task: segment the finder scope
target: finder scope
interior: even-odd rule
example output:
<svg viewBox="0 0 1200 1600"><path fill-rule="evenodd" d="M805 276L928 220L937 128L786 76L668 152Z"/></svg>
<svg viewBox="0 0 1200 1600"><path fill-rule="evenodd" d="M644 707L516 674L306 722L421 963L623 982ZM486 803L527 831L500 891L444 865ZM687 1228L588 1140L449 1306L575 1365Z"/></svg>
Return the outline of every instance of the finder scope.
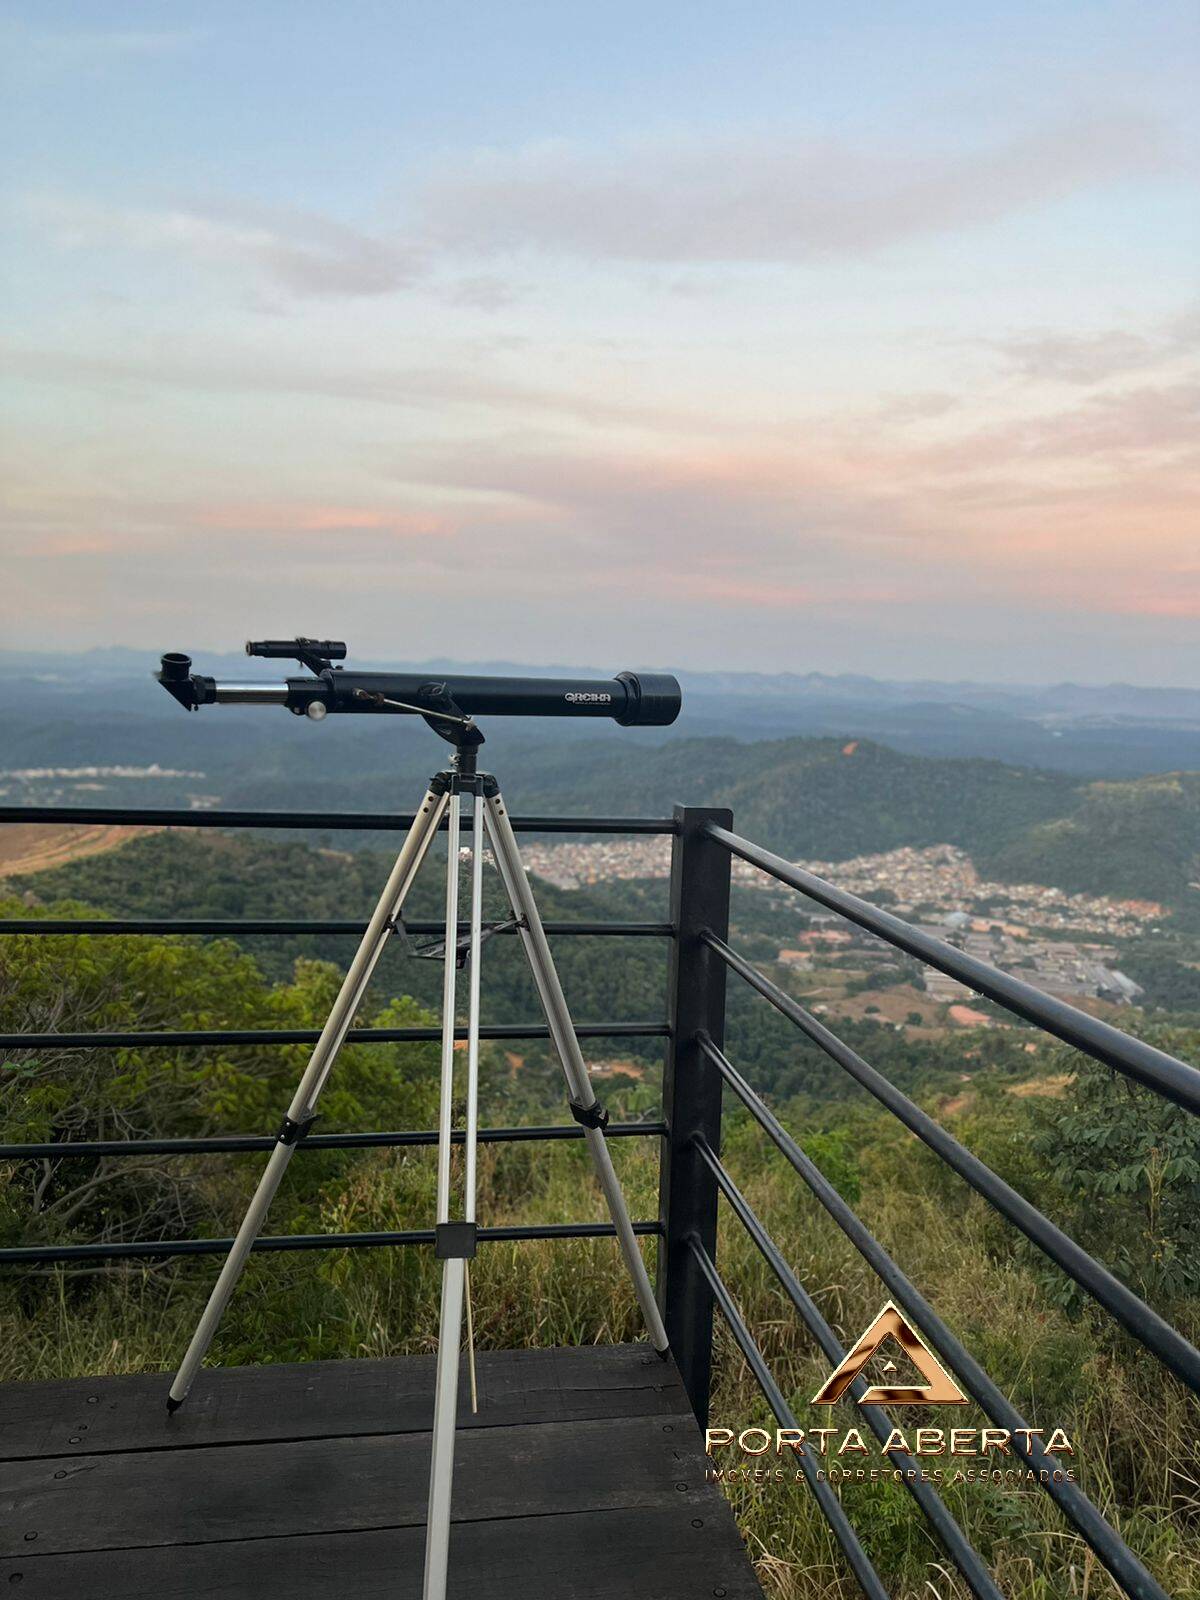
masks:
<svg viewBox="0 0 1200 1600"><path fill-rule="evenodd" d="M246 644L247 655L272 659L294 659L308 668L308 675L269 681L227 682L193 672L191 656L175 652L163 654L157 679L187 711L211 704L271 704L318 721L330 713L414 714L426 717L432 725L469 721L481 716L520 716L609 718L624 726L667 726L675 721L681 706L681 687L672 675L623 672L608 680L460 675L433 678L429 674L349 671L330 664L347 656L344 642L301 638L288 641L251 641Z"/></svg>
<svg viewBox="0 0 1200 1600"><path fill-rule="evenodd" d="M305 660L309 656L328 662L344 660L347 655L347 645L341 641L319 641L306 638L298 638L290 640L246 641L245 652L247 656L264 658Z"/></svg>

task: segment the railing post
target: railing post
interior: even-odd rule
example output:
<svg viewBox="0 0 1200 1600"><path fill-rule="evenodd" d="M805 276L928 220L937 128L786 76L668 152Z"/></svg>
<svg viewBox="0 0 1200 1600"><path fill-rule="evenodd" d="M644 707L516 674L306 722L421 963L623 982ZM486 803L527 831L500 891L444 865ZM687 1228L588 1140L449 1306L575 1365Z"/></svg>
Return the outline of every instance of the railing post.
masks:
<svg viewBox="0 0 1200 1600"><path fill-rule="evenodd" d="M694 1135L702 1133L715 1152L720 1148L722 1077L696 1043L699 1033L706 1032L718 1043L723 1043L726 975L723 962L700 940L705 928L725 938L728 924L731 860L729 852L704 834L707 823L732 827L732 814L727 809L676 807L671 879L671 917L677 929L670 956L668 1007L671 1036L667 1049L663 1088L664 1117L668 1125L660 1171L660 1219L665 1233L659 1261L658 1294L671 1347L694 1412L702 1428L708 1421L713 1313L713 1295L688 1241L693 1234L715 1261L718 1193L714 1175L693 1146Z"/></svg>

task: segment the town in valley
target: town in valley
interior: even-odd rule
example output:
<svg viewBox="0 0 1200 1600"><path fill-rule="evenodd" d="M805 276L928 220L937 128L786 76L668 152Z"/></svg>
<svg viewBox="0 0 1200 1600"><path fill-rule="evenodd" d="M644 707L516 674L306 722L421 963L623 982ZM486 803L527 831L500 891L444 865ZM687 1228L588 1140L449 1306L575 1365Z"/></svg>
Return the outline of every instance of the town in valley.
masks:
<svg viewBox="0 0 1200 1600"><path fill-rule="evenodd" d="M1118 942L1156 931L1169 913L1155 902L1069 893L1049 885L998 883L981 878L967 852L949 843L923 847L908 846L839 862L800 860L795 865L901 917L947 943L1071 1003L1095 1001L1121 1006L1136 1002L1142 989L1119 968ZM839 973L852 974L847 993L830 992L830 1000L849 1001L854 993L912 983L934 1004L947 1007L950 1023L983 1025L992 1021L968 988L930 967L899 967L896 950L837 916L802 900L753 867L735 858L732 867L734 888L759 891L781 911L793 908L798 931L780 944L775 959L793 974L832 979ZM656 836L583 843L529 843L524 850L528 870L565 890L609 881L666 878L670 870L670 841ZM934 1018L921 1012L894 1020L927 1023ZM886 1016L893 1008L868 1005L863 1009Z"/></svg>

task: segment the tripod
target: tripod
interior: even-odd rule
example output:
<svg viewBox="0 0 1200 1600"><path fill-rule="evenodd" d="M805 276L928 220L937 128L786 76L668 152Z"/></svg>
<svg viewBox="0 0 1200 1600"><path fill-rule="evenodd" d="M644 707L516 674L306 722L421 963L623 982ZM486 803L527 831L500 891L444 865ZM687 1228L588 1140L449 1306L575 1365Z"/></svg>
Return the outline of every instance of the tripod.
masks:
<svg viewBox="0 0 1200 1600"><path fill-rule="evenodd" d="M476 1186L483 843L489 841L567 1083L571 1114L582 1128L651 1342L662 1357L668 1352L667 1336L604 1136L608 1116L595 1097L504 801L494 776L477 771L477 750L484 738L470 718L416 708L458 751L450 768L434 775L278 1131L277 1141L170 1390L166 1407L173 1413L184 1403L291 1159L315 1119L317 1103L389 936L400 929L403 903L444 819L448 830L435 1247L442 1275L423 1600L444 1600L446 1589L460 1348L469 1263L477 1251ZM461 796L472 795L470 906L466 959L468 982L467 1072L462 1219L451 1221L451 1161L458 934Z"/></svg>

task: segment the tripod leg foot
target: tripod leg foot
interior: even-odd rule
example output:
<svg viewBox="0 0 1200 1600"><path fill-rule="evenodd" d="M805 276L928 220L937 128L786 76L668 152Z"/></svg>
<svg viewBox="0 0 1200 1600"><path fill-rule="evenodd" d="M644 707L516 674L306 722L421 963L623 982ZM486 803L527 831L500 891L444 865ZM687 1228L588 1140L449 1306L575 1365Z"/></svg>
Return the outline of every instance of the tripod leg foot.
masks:
<svg viewBox="0 0 1200 1600"><path fill-rule="evenodd" d="M183 1402L181 1399L177 1399L169 1394L166 1401L166 1408L169 1414L173 1414L182 1406Z"/></svg>

